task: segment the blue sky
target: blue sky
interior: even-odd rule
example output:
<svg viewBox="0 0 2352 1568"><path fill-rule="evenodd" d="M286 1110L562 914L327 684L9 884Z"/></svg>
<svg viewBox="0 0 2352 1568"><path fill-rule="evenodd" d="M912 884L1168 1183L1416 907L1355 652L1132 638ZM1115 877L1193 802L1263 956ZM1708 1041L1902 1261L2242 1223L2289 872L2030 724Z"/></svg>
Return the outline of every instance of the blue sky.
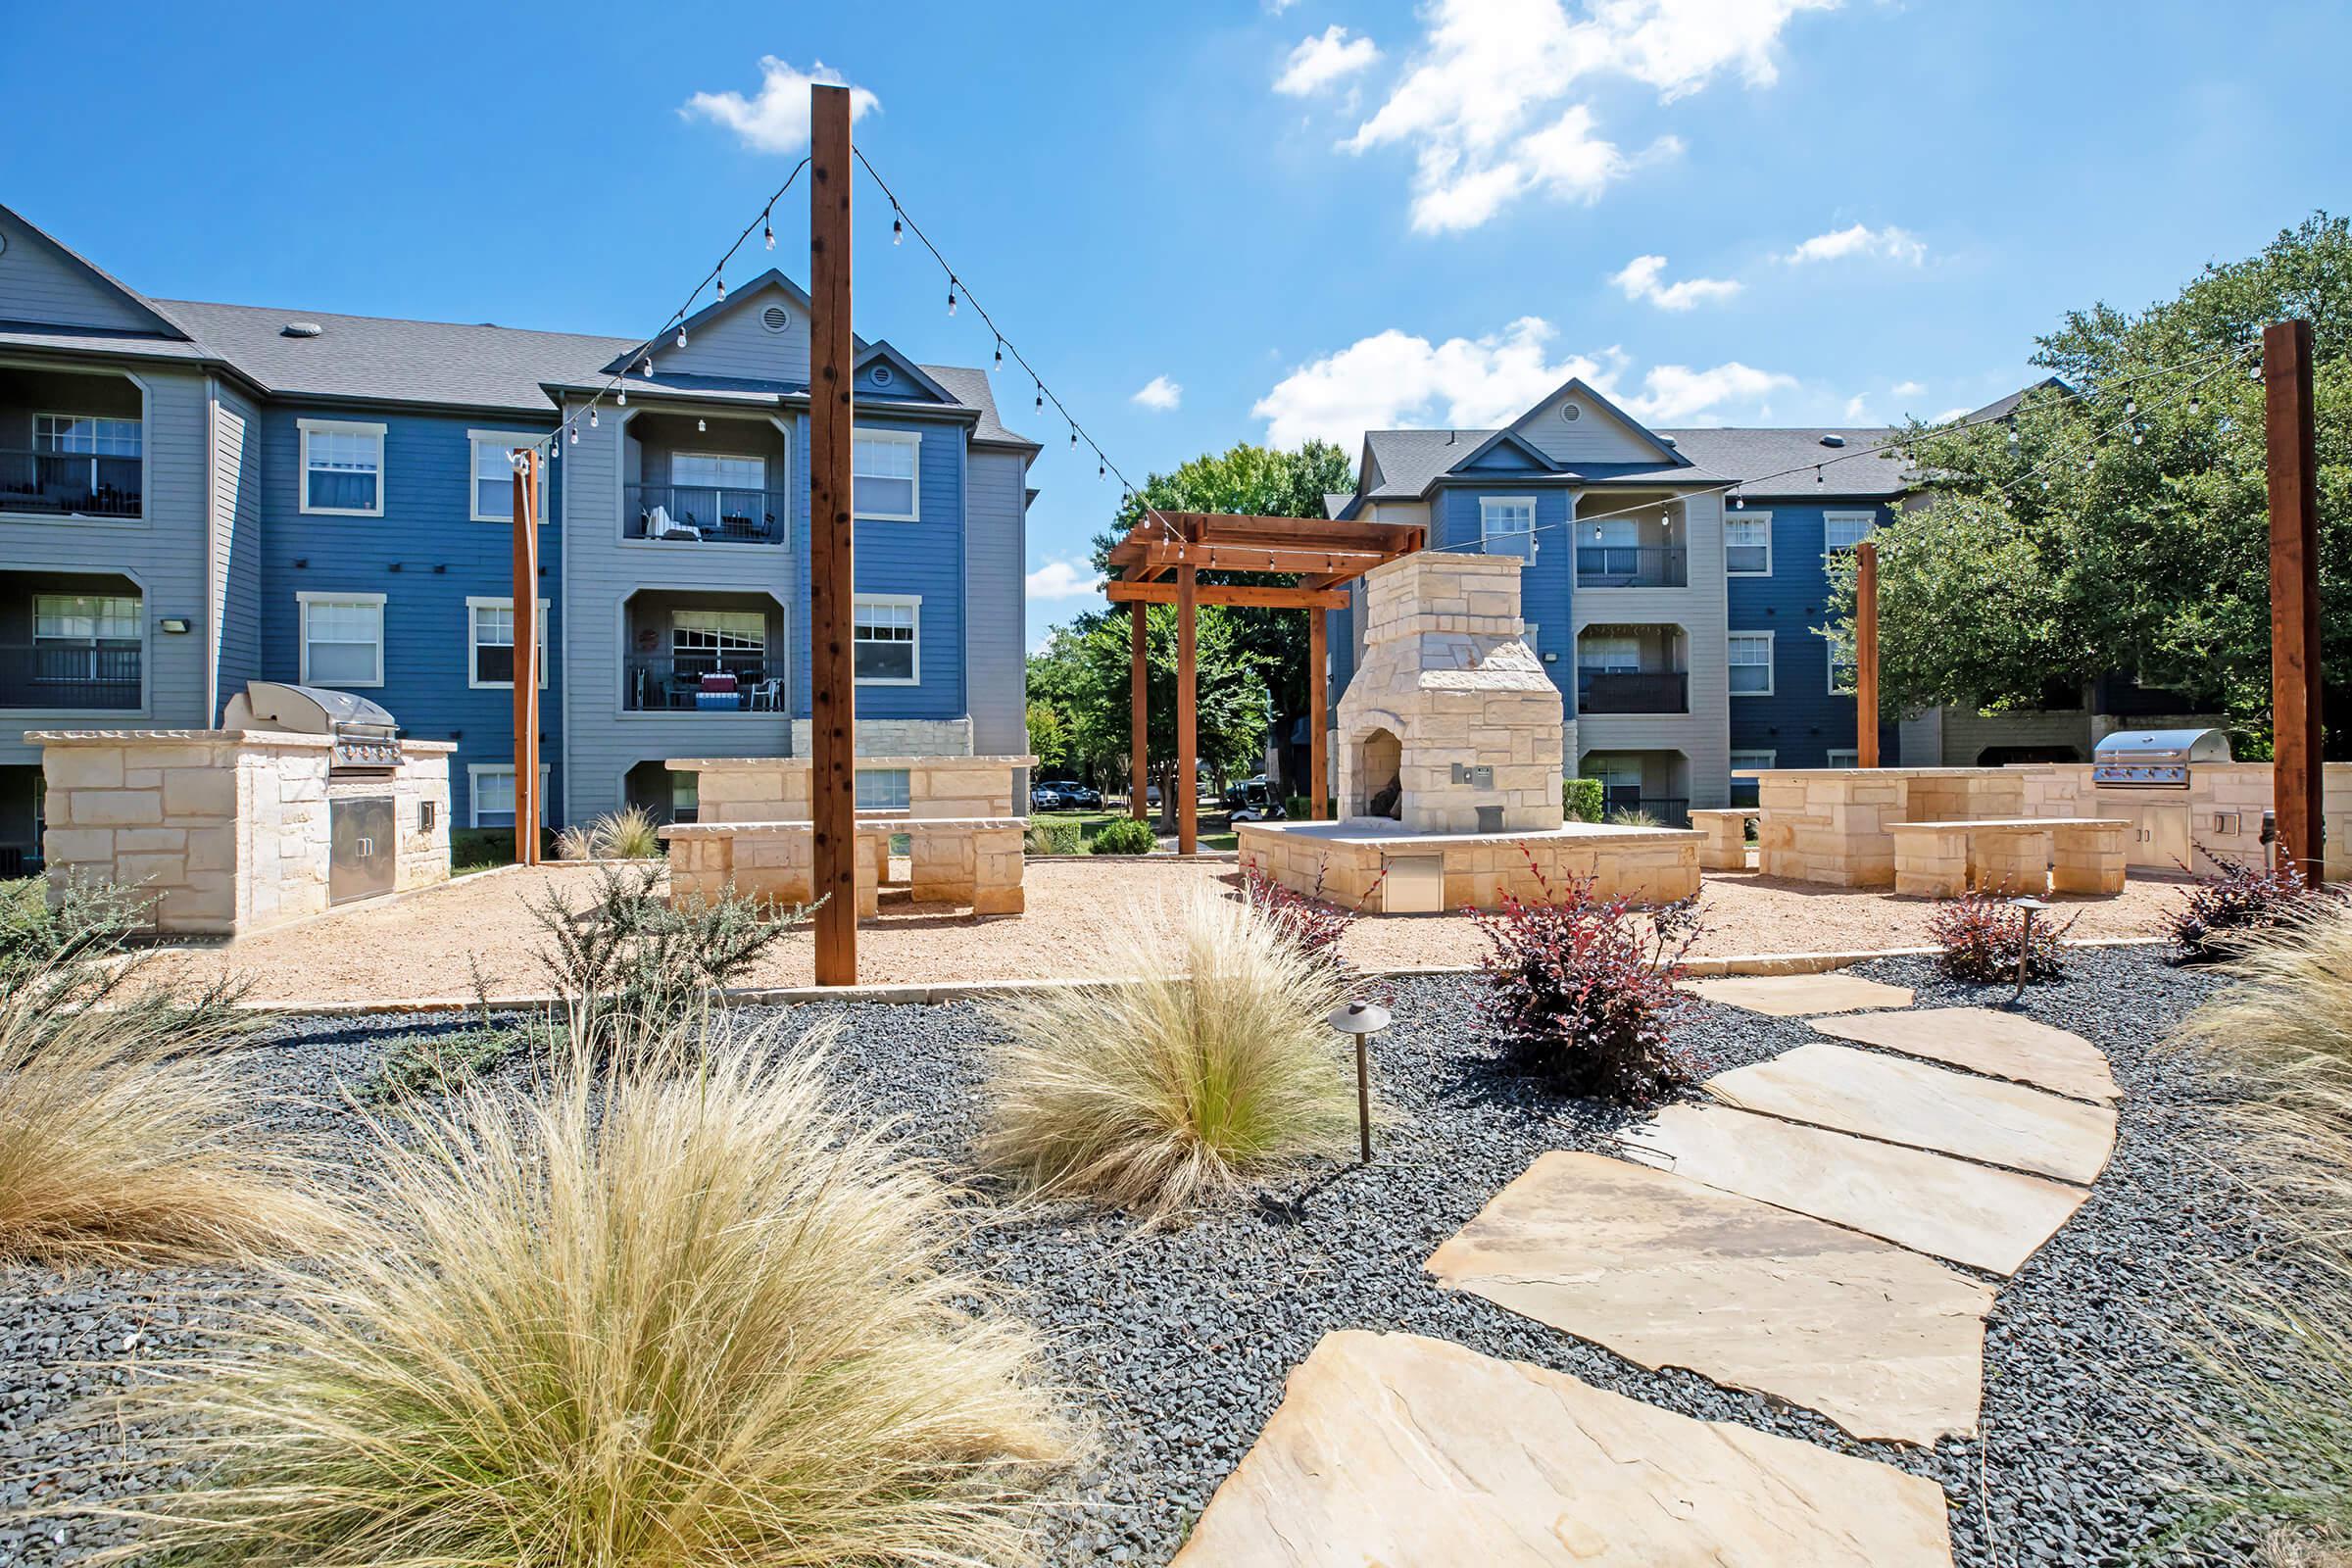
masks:
<svg viewBox="0 0 2352 1568"><path fill-rule="evenodd" d="M2249 4L1730 0L1237 0L1225 5L602 5L552 7L113 7L100 37L73 7L12 7L14 124L0 157L0 197L150 294L633 335L660 322L798 156L794 82L819 65L874 95L856 135L980 298L1124 469L1142 474L1240 439L1348 438L1367 425L1498 422L1569 372L1587 373L1655 422L1847 423L1975 406L2022 382L2033 334L2094 299L2134 308L2351 192L2352 107L2311 74L2290 102L2265 84L2352 50L2352 9L2336 3ZM1046 443L1031 532L1031 637L1095 601L1071 567L1116 497L1019 383L999 382L1009 420ZM860 187L857 322L923 360L984 365L993 344L968 309L949 319L942 277L914 246L889 247L886 204ZM794 192L775 257L805 276L805 202Z"/></svg>

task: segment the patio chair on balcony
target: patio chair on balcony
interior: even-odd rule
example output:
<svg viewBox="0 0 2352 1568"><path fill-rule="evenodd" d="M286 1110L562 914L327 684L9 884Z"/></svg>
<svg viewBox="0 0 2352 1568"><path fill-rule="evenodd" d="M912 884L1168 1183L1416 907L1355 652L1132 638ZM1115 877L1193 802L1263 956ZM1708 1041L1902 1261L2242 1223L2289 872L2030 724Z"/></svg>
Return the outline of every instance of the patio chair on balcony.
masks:
<svg viewBox="0 0 2352 1568"><path fill-rule="evenodd" d="M656 506L645 520L645 536L651 539L700 541L703 535L689 514L684 520L672 518L664 506Z"/></svg>
<svg viewBox="0 0 2352 1568"><path fill-rule="evenodd" d="M779 678L770 677L757 683L750 688L748 695L748 709L755 711L773 711L781 710L781 683Z"/></svg>

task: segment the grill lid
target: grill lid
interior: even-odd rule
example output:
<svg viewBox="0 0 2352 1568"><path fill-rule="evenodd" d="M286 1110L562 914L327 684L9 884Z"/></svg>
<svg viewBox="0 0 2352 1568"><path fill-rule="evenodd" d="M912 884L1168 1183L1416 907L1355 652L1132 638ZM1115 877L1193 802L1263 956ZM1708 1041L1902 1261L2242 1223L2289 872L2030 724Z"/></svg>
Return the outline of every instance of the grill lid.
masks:
<svg viewBox="0 0 2352 1568"><path fill-rule="evenodd" d="M398 730L392 715L376 703L344 691L320 687L250 680L244 693L231 699L223 714L224 729L266 728L297 733L332 736L341 733L372 734L390 739Z"/></svg>
<svg viewBox="0 0 2352 1568"><path fill-rule="evenodd" d="M2229 762L2232 759L2227 733L2219 728L2185 728L2181 729L2118 731L2098 741L2093 758L2098 764Z"/></svg>

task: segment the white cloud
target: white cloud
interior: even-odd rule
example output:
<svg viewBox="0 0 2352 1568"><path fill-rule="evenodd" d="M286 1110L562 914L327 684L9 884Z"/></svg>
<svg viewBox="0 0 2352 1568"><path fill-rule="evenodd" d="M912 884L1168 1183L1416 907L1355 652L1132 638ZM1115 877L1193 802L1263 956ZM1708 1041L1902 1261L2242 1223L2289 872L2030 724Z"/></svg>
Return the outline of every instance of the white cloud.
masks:
<svg viewBox="0 0 2352 1568"><path fill-rule="evenodd" d="M1792 266L1858 256L1877 257L1917 266L1923 263L1926 249L1924 241L1910 231L1890 225L1876 230L1860 221L1846 228L1829 231L1806 239L1783 259Z"/></svg>
<svg viewBox="0 0 2352 1568"><path fill-rule="evenodd" d="M1791 14L1838 5L1838 0L1594 0L1587 19L1571 22L1562 0L1432 0L1422 47L1386 101L1341 147L1355 154L1400 142L1417 148L1412 222L1423 231L1475 227L1524 192L1539 190L1587 203L1640 166L1680 152L1680 141L1663 136L1636 157L1599 135L1589 104L1565 104L1585 78L1615 74L1653 86L1665 102L1700 90L1722 72L1734 70L1752 86L1777 80L1774 47Z"/></svg>
<svg viewBox="0 0 2352 1568"><path fill-rule="evenodd" d="M1131 395L1131 401L1144 408L1157 412L1172 411L1179 408L1183 387L1164 374L1158 374Z"/></svg>
<svg viewBox="0 0 2352 1568"><path fill-rule="evenodd" d="M1926 422L1933 424L1948 423L1962 418L1974 411L1967 406L1960 406L1940 412Z"/></svg>
<svg viewBox="0 0 2352 1568"><path fill-rule="evenodd" d="M680 109L681 117L707 120L733 129L746 147L761 152L788 154L800 152L809 142L810 87L813 83L846 85L845 76L816 61L807 74L770 54L760 59L761 81L758 94L749 98L737 91L695 92ZM853 122L878 106L878 99L868 89L851 88L851 116Z"/></svg>
<svg viewBox="0 0 2352 1568"><path fill-rule="evenodd" d="M1274 83L1275 91L1292 96L1307 96L1349 75L1369 68L1381 58L1380 52L1368 36L1349 37L1349 28L1335 23L1319 35L1310 35L1295 47L1287 58L1286 69Z"/></svg>
<svg viewBox="0 0 2352 1568"><path fill-rule="evenodd" d="M1267 421L1268 444L1286 448L1318 436L1352 449L1366 429L1419 426L1486 428L1506 424L1569 378L1579 376L1642 419L1665 420L1719 416L1721 408L1756 404L1774 391L1795 387L1794 378L1733 362L1705 369L1659 365L1622 391L1626 357L1614 346L1592 354L1551 355L1552 325L1538 317L1517 318L1497 334L1438 342L1391 328L1294 369L1252 406L1252 416Z"/></svg>
<svg viewBox="0 0 2352 1568"><path fill-rule="evenodd" d="M1868 405L1866 394L1856 394L1847 401L1844 410L1845 422L1850 425L1858 425L1869 421L1867 416Z"/></svg>
<svg viewBox="0 0 2352 1568"><path fill-rule="evenodd" d="M1687 311L1703 302L1728 299L1739 293L1744 285L1731 279L1690 278L1666 285L1661 282L1667 259L1660 255L1643 255L1636 258L1607 280L1621 288L1629 300L1644 301L1667 311Z"/></svg>
<svg viewBox="0 0 2352 1568"><path fill-rule="evenodd" d="M1892 395L1899 398L1917 397L1925 393L1927 389L1924 383L1914 380L1904 380L1893 385L1889 390Z"/></svg>
<svg viewBox="0 0 2352 1568"><path fill-rule="evenodd" d="M1031 601L1080 598L1100 593L1102 579L1088 564L1057 559L1026 574L1025 580L1026 596Z"/></svg>

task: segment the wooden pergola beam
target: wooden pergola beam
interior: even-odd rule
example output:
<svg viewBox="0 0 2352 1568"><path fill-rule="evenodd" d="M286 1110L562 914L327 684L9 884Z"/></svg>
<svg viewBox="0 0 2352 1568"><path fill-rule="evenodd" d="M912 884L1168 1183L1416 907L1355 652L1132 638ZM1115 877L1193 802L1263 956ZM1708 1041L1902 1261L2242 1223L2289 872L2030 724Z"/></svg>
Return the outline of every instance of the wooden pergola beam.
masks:
<svg viewBox="0 0 2352 1568"><path fill-rule="evenodd" d="M1189 566L1178 569L1177 775L1173 785L1176 792L1179 854L1189 856L1197 852L1198 826L1196 599L1197 587L1194 570Z"/></svg>
<svg viewBox="0 0 2352 1568"><path fill-rule="evenodd" d="M1297 547L1243 546L1218 543L1181 544L1163 542L1145 546L1141 564L1148 567L1192 567L1197 570L1250 571L1355 576L1394 558L1383 554Z"/></svg>
<svg viewBox="0 0 2352 1568"><path fill-rule="evenodd" d="M1336 610L1345 607L1348 598L1344 590L1247 584L1200 584L1195 589L1196 604L1233 607ZM1105 597L1113 604L1172 605L1178 602L1180 590L1176 583L1160 581L1143 582L1113 579L1104 584Z"/></svg>

